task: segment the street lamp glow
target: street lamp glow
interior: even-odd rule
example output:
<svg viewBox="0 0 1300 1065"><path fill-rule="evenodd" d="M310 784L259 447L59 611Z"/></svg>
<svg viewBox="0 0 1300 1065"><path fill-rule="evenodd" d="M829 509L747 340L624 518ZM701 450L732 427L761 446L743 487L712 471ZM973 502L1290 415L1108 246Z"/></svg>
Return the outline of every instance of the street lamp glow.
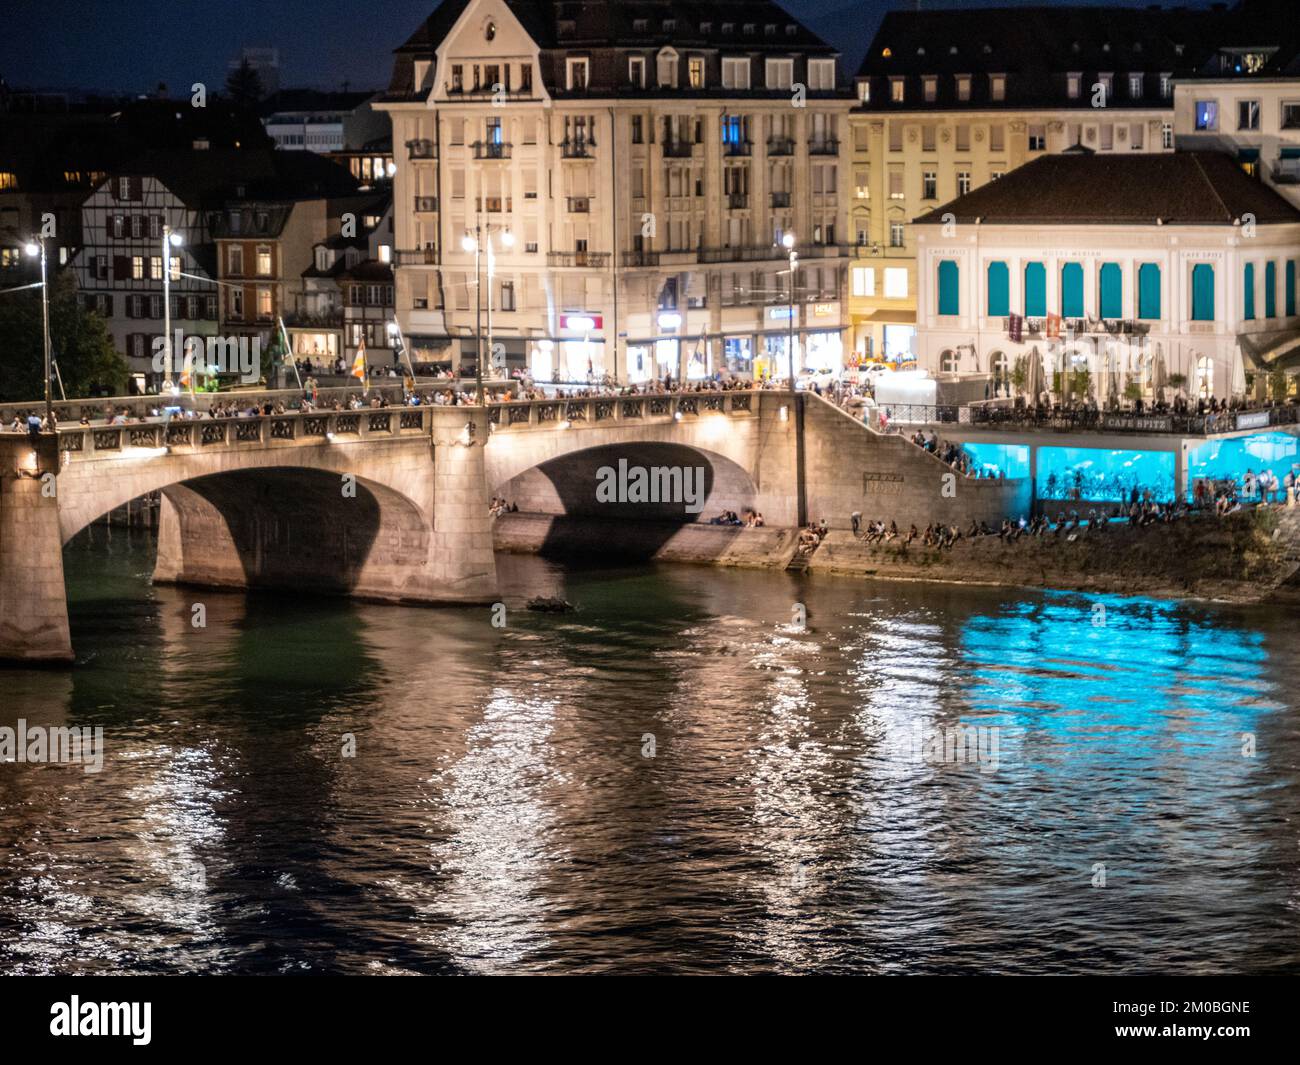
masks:
<svg viewBox="0 0 1300 1065"><path fill-rule="evenodd" d="M25 244L24 250L26 254L31 257L36 257L40 255L41 249L39 244L32 242Z"/></svg>
<svg viewBox="0 0 1300 1065"><path fill-rule="evenodd" d="M794 234L790 232L786 232L783 236L781 242L786 249L792 249L795 244L795 238Z"/></svg>
<svg viewBox="0 0 1300 1065"><path fill-rule="evenodd" d="M169 235L169 240L172 246L177 247L181 246L184 242L184 239L181 233L173 231Z"/></svg>
<svg viewBox="0 0 1300 1065"><path fill-rule="evenodd" d="M462 240L461 245L463 250L468 253L476 251L478 246L475 238L467 234Z"/></svg>
<svg viewBox="0 0 1300 1065"><path fill-rule="evenodd" d="M501 241L503 246L507 248L513 247L515 242L514 234L509 231L506 231L501 234Z"/></svg>
<svg viewBox="0 0 1300 1065"><path fill-rule="evenodd" d="M399 332L399 328L396 322L391 321L387 323L386 332L391 337L396 337Z"/></svg>

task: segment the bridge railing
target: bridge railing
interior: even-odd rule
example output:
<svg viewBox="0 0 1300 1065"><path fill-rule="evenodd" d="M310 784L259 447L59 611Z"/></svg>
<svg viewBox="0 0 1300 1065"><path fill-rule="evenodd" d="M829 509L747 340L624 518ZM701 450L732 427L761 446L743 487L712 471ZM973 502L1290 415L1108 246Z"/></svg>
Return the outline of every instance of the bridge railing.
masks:
<svg viewBox="0 0 1300 1065"><path fill-rule="evenodd" d="M489 421L495 431L531 428L566 428L607 423L635 423L676 420L713 413L735 416L757 414L759 390L735 390L661 394L617 395L505 402L491 405L488 412Z"/></svg>
<svg viewBox="0 0 1300 1065"><path fill-rule="evenodd" d="M59 450L76 456L108 455L140 450L202 449L246 445L264 447L279 444L307 444L424 435L430 432L431 407L387 407L335 412L325 411L264 415L249 417L182 419L138 424L59 427Z"/></svg>

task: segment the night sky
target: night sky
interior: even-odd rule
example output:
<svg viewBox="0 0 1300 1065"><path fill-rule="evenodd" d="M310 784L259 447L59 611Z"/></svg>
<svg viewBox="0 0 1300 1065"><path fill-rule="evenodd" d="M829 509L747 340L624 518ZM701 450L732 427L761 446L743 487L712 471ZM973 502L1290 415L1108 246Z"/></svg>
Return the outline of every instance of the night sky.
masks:
<svg viewBox="0 0 1300 1065"><path fill-rule="evenodd" d="M244 45L270 45L280 48L281 87L339 88L346 79L353 89L384 88L389 78L391 53L438 4L435 0L218 0L6 0L0 20L0 75L14 88L75 89L145 92L164 82L175 95L200 80L212 88L224 85L227 63ZM888 0L786 0L785 7L843 50L851 74L884 10L911 4ZM1051 3L1047 0L996 0L999 7L1021 2ZM926 0L926 8L964 5Z"/></svg>

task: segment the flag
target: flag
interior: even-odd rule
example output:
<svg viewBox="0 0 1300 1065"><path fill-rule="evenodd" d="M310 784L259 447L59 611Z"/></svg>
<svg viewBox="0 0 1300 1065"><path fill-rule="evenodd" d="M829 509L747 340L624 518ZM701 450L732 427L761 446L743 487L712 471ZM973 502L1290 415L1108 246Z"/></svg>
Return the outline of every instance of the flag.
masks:
<svg viewBox="0 0 1300 1065"><path fill-rule="evenodd" d="M368 391L368 376L366 360L366 354L364 338L361 338L358 345L357 353L354 360L353 367L350 375L362 380L364 387L363 391Z"/></svg>
<svg viewBox="0 0 1300 1065"><path fill-rule="evenodd" d="M1049 313L1046 319L1046 333L1047 337L1057 339L1061 338L1061 330L1062 320L1059 314Z"/></svg>
<svg viewBox="0 0 1300 1065"><path fill-rule="evenodd" d="M1014 313L1009 316L1008 323L1008 330L1009 338L1012 342L1021 343L1023 336L1023 329L1024 319L1019 315Z"/></svg>
<svg viewBox="0 0 1300 1065"><path fill-rule="evenodd" d="M194 390L193 356L192 351L188 343L184 346L184 359L183 368L179 380L179 384L182 389L188 388L193 396Z"/></svg>

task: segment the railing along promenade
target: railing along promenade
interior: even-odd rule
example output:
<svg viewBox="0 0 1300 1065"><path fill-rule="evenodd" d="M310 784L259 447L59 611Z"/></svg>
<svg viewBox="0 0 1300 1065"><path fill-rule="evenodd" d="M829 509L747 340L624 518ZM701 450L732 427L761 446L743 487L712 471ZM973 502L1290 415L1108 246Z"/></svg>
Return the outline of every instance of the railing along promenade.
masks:
<svg viewBox="0 0 1300 1065"><path fill-rule="evenodd" d="M154 417L147 421L85 425L73 423L58 426L59 450L81 456L117 454L130 449L170 450L178 448L199 449L244 445L273 446L279 443L337 443L426 435L431 431L430 413L450 408L432 404L413 406L396 403L384 406L342 410L287 411L214 417ZM743 415L757 413L756 391L733 390L677 393L599 396L491 402L487 408L490 431L533 428L564 429L616 422L643 424L653 421L676 421L711 413Z"/></svg>
<svg viewBox="0 0 1300 1065"><path fill-rule="evenodd" d="M1206 436L1300 424L1300 407L1291 405L1250 408L1203 414L1178 414L1170 412L1147 412L1021 408L975 404L961 405L885 404L879 406L892 427L927 424L950 424L982 429L1047 432L1088 432Z"/></svg>

